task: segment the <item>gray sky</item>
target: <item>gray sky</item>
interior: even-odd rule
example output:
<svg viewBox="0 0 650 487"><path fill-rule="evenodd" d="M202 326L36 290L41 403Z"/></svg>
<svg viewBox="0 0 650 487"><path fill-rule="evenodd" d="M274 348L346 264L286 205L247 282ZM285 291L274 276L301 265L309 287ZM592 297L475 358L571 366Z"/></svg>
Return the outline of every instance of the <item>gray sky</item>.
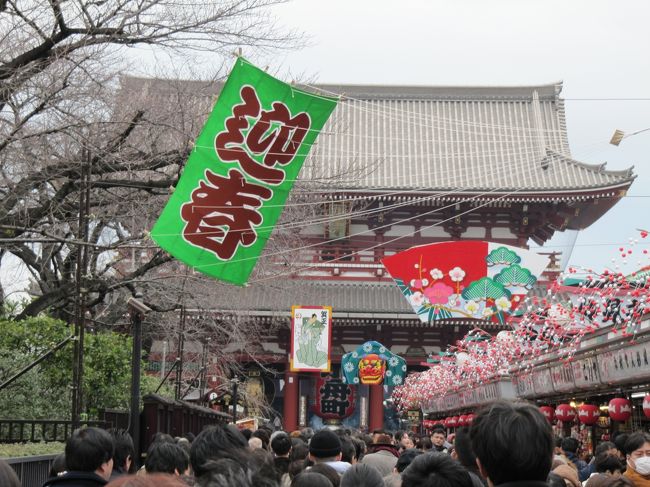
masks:
<svg viewBox="0 0 650 487"><path fill-rule="evenodd" d="M311 37L309 47L264 60L274 68L325 83L358 83L436 85L509 85L540 84L563 80L571 152L576 159L593 164L608 162L607 169L623 169L633 165L638 176L627 197L589 229L579 232L570 264L600 268L615 266L610 259L615 258L623 270L634 270L639 264L649 265L650 259L639 250L648 247L650 236L634 252L626 267L622 265L618 247L629 248L628 239L639 235L635 228L650 228L650 131L625 139L618 148L607 143L616 127L628 132L650 127L650 1L562 0L404 0L400 2L380 0L297 0L273 10L282 25L303 30ZM571 100L577 98L646 98L642 101ZM573 239L565 235L548 244L565 245ZM614 243L608 247L596 244Z"/></svg>

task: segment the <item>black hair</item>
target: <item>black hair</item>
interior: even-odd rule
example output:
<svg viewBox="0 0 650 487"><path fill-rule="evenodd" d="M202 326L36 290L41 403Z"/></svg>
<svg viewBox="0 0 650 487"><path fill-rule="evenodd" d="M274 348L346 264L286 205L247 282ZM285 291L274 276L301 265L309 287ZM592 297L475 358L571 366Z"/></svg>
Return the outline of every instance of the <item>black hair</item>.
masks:
<svg viewBox="0 0 650 487"><path fill-rule="evenodd" d="M402 452L397 461L395 467L398 473L402 473L412 462L416 457L424 453L422 451L415 449L407 449Z"/></svg>
<svg viewBox="0 0 650 487"><path fill-rule="evenodd" d="M240 461L245 460L248 452L248 443L242 434L232 425L219 425L206 427L196 438L192 444L191 448L190 457L191 465L196 477L199 477L208 471L208 462L218 460L224 458Z"/></svg>
<svg viewBox="0 0 650 487"><path fill-rule="evenodd" d="M323 475L332 483L333 487L340 487L341 477L334 468L326 464L316 464L309 469L309 472L318 473Z"/></svg>
<svg viewBox="0 0 650 487"><path fill-rule="evenodd" d="M455 438L454 439L454 447L459 462L465 467L469 469L473 469L476 468L476 456L472 449L469 432L469 428L465 427L457 429Z"/></svg>
<svg viewBox="0 0 650 487"><path fill-rule="evenodd" d="M148 473L163 473L172 474L177 473L180 475L185 473L189 466L189 458L185 450L181 447L175 444L164 442L158 442L151 445L148 450L145 462L145 468Z"/></svg>
<svg viewBox="0 0 650 487"><path fill-rule="evenodd" d="M232 459L223 458L213 461L208 461L205 466L202 478L197 483L202 487L253 487L251 472L244 468L236 461Z"/></svg>
<svg viewBox="0 0 650 487"><path fill-rule="evenodd" d="M554 439L555 443L555 447L560 448L561 448L563 438L555 434Z"/></svg>
<svg viewBox="0 0 650 487"><path fill-rule="evenodd" d="M625 447L628 437L629 439L629 435L628 433L616 432L612 437L613 441L616 446L616 448L623 454L627 453L626 452Z"/></svg>
<svg viewBox="0 0 650 487"><path fill-rule="evenodd" d="M404 436L408 433L402 430L399 430L394 433L394 438L397 443L399 443Z"/></svg>
<svg viewBox="0 0 650 487"><path fill-rule="evenodd" d="M249 440L252 436L253 431L247 428L246 429L240 430L241 434L245 437L246 440Z"/></svg>
<svg viewBox="0 0 650 487"><path fill-rule="evenodd" d="M300 442L292 442L292 449L289 455L290 461L303 460L307 458L309 454L309 448L307 444L301 440L297 440Z"/></svg>
<svg viewBox="0 0 650 487"><path fill-rule="evenodd" d="M366 443L361 439L352 437L350 440L353 444L355 448L355 458L356 458L358 462L362 459L367 447Z"/></svg>
<svg viewBox="0 0 650 487"><path fill-rule="evenodd" d="M0 459L0 485L4 487L21 487L21 483L16 473L12 467L4 460Z"/></svg>
<svg viewBox="0 0 650 487"><path fill-rule="evenodd" d="M175 439L170 435L166 433L158 432L153 436L152 441L153 443L158 442L160 442L175 443Z"/></svg>
<svg viewBox="0 0 650 487"><path fill-rule="evenodd" d="M341 478L340 487L384 487L384 482L382 476L376 468L367 464L355 464L346 471Z"/></svg>
<svg viewBox="0 0 650 487"><path fill-rule="evenodd" d="M559 475L555 473L551 472L548 476L547 481L548 487L567 487L567 483L565 482L564 478Z"/></svg>
<svg viewBox="0 0 650 487"><path fill-rule="evenodd" d="M641 447L645 443L650 441L650 434L642 432L637 432L630 435L625 443L624 449L624 453L628 455Z"/></svg>
<svg viewBox="0 0 650 487"><path fill-rule="evenodd" d="M528 403L499 401L481 410L475 418L470 429L470 436L472 448L493 485L517 481L545 481L551 469L554 446L554 440L551 426L538 408Z"/></svg>
<svg viewBox="0 0 650 487"><path fill-rule="evenodd" d="M346 436L340 436L341 444L341 455L342 453L341 461L351 463L353 459L358 459L356 447L350 438Z"/></svg>
<svg viewBox="0 0 650 487"><path fill-rule="evenodd" d="M94 472L104 464L108 462L112 459L114 452L114 446L113 439L109 433L105 430L93 427L76 429L70 438L66 441L65 452L67 470L71 471Z"/></svg>
<svg viewBox="0 0 650 487"><path fill-rule="evenodd" d="M624 466L618 457L602 452L596 456L594 463L595 471L599 473L604 473L608 471L613 473L617 470L622 471L624 470Z"/></svg>
<svg viewBox="0 0 650 487"><path fill-rule="evenodd" d="M292 447L292 442L288 435L284 433L280 433L275 436L271 441L271 448L273 452L277 455L285 455L289 453Z"/></svg>
<svg viewBox="0 0 650 487"><path fill-rule="evenodd" d="M109 430L114 442L113 467L113 471L120 473L135 473L136 469L135 454L133 440L127 430L113 428ZM126 460L130 457L131 459L131 465L127 472L125 468Z"/></svg>
<svg viewBox="0 0 650 487"><path fill-rule="evenodd" d="M561 447L563 451L572 453L576 453L579 447L579 443L578 440L572 437L567 437L562 440Z"/></svg>
<svg viewBox="0 0 650 487"><path fill-rule="evenodd" d="M424 436L419 439L416 443L416 448L423 450L431 450L433 447L431 440L428 436Z"/></svg>
<svg viewBox="0 0 650 487"><path fill-rule="evenodd" d="M65 454L61 453L54 458L50 467L49 473L49 477L55 477L66 470Z"/></svg>
<svg viewBox="0 0 650 487"><path fill-rule="evenodd" d="M433 429L430 436L432 436L435 434L442 434L446 436L446 432L444 429L440 428L437 428Z"/></svg>
<svg viewBox="0 0 650 487"><path fill-rule="evenodd" d="M468 472L458 463L453 460L449 455L442 453L428 453L416 457L406 469L401 473L402 481L402 487L472 487L472 480Z"/></svg>
<svg viewBox="0 0 650 487"><path fill-rule="evenodd" d="M596 447L594 451L594 456L597 456L596 457L602 453L604 453L611 449L615 449L617 448L615 444L609 441L606 441L599 443Z"/></svg>
<svg viewBox="0 0 650 487"><path fill-rule="evenodd" d="M321 473L311 472L304 472L299 474L294 477L291 483L291 487L333 487L331 481Z"/></svg>

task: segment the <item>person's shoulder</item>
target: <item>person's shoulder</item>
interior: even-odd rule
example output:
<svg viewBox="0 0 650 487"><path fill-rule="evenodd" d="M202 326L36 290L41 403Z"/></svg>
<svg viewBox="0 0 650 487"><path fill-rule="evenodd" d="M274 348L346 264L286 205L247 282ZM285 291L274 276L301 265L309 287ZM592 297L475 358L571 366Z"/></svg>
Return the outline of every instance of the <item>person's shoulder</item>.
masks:
<svg viewBox="0 0 650 487"><path fill-rule="evenodd" d="M108 482L103 478L92 472L81 472L73 471L47 480L43 485L43 487L100 487L105 486Z"/></svg>

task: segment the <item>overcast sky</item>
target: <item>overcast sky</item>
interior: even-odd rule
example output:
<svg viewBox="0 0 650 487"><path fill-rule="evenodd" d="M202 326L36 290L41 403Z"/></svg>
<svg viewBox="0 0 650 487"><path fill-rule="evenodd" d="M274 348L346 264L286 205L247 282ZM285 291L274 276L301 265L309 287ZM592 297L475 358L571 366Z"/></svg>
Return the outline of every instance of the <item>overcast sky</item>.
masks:
<svg viewBox="0 0 650 487"><path fill-rule="evenodd" d="M282 54L266 61L281 72L289 72L325 83L354 83L440 85L527 85L563 81L570 143L574 159L593 164L608 162L607 169L623 169L633 165L638 176L626 198L594 225L578 234L570 264L601 268L613 265L612 257L622 264L618 247L627 247L629 237L638 237L637 227L650 228L650 131L624 140L618 148L607 143L616 128L629 132L650 127L650 1L517 0L403 0L398 2L381 0L297 0L273 9L280 23L288 27L301 29L310 36L310 45L303 49ZM624 270L650 264L649 257L635 250ZM569 236L561 236L550 244L564 245L574 240ZM645 98L641 101L603 101L608 98Z"/></svg>

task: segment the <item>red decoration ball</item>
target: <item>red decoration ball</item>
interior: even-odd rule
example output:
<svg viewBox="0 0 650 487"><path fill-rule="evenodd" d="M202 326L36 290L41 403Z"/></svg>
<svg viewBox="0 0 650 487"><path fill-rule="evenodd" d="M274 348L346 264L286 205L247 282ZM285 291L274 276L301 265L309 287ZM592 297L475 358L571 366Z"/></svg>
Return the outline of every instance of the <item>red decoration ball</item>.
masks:
<svg viewBox="0 0 650 487"><path fill-rule="evenodd" d="M556 407L555 414L558 420L564 423L569 423L574 421L576 416L575 409L568 404L561 404Z"/></svg>
<svg viewBox="0 0 650 487"><path fill-rule="evenodd" d="M650 418L650 394L649 394L647 395L646 395L643 401L643 411L645 416Z"/></svg>
<svg viewBox="0 0 650 487"><path fill-rule="evenodd" d="M591 404L582 404L578 409L578 418L581 423L587 425L593 425L597 423L599 418L600 414L599 408L595 405Z"/></svg>
<svg viewBox="0 0 650 487"><path fill-rule="evenodd" d="M538 409L540 409L540 411L551 424L555 418L555 410L553 407L549 406L542 406Z"/></svg>
<svg viewBox="0 0 650 487"><path fill-rule="evenodd" d="M631 416L632 412L632 408L631 403L627 399L621 398L613 398L609 403L609 410L608 410L610 418L615 421L624 422L628 420Z"/></svg>

